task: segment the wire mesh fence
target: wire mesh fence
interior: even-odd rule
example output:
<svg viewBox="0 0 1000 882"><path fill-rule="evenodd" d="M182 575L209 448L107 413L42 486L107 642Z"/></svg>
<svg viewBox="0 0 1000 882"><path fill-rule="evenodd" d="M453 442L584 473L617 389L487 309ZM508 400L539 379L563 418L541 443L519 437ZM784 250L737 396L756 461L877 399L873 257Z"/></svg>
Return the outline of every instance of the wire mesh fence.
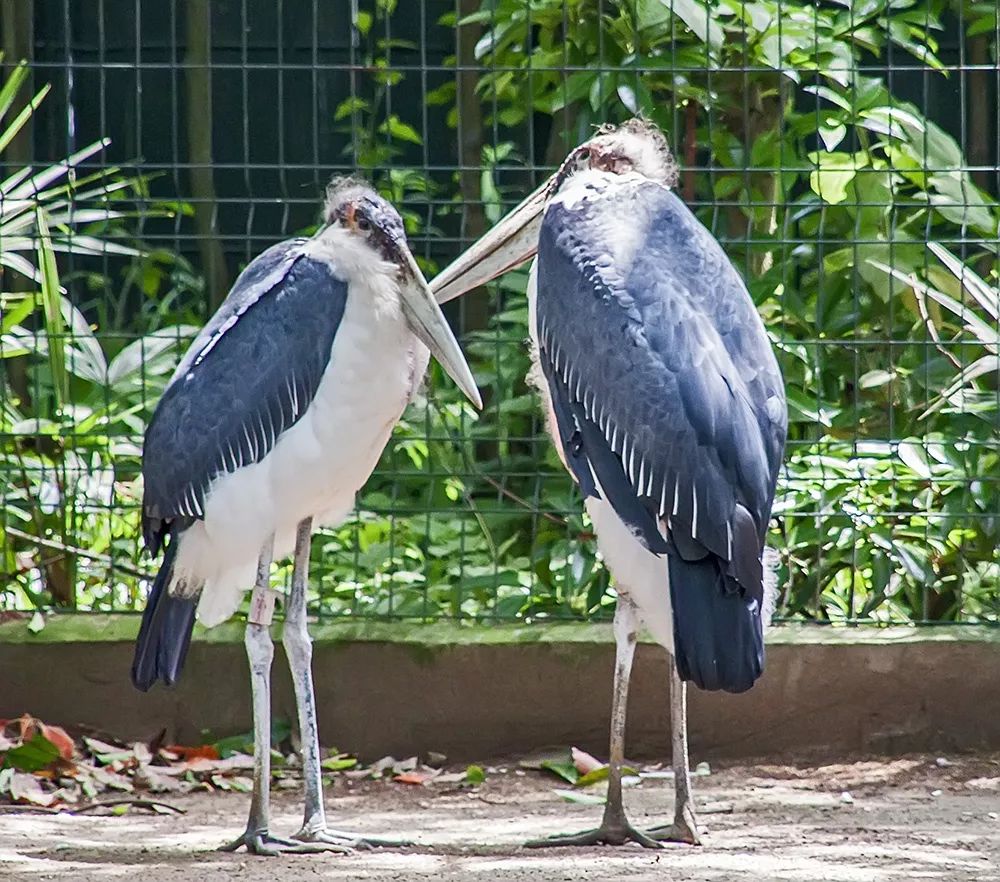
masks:
<svg viewBox="0 0 1000 882"><path fill-rule="evenodd" d="M3 271L2 380L3 579L0 607L129 610L140 608L151 563L141 555L138 478L143 424L184 348L251 257L282 238L314 228L324 186L332 174L357 174L374 182L401 210L412 246L429 277L496 221L599 125L642 113L663 128L681 165L680 191L744 275L778 351L788 388L791 429L770 540L782 557L779 616L823 622L1000 622L1000 389L997 266L1000 178L1000 3L927 0L865 3L715 0L373 0L11 0L3 5L4 87L0 95L0 251ZM313 542L313 603L320 616L494 619L604 617L614 599L577 493L544 435L528 373L526 275L522 269L450 306L487 402L482 415L473 413L437 369L398 429L350 519Z"/></svg>

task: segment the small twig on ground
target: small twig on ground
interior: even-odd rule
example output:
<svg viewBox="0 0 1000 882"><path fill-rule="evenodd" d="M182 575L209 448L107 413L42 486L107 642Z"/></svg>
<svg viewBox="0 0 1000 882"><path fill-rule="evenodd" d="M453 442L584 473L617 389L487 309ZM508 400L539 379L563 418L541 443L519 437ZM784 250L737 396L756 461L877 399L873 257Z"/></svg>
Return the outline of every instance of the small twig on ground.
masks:
<svg viewBox="0 0 1000 882"><path fill-rule="evenodd" d="M76 807L70 806L50 807L34 805L0 805L0 814L10 813L77 814L83 814L101 808L109 808L121 805L126 805L153 810L164 809L179 814L185 814L186 810L163 801L140 798L113 798L84 804Z"/></svg>

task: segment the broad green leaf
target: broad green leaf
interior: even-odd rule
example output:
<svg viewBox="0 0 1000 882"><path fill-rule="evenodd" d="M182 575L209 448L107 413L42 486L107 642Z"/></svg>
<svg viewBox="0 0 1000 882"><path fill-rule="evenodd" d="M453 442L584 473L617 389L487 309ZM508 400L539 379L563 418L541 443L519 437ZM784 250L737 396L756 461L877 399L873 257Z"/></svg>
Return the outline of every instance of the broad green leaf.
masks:
<svg viewBox="0 0 1000 882"><path fill-rule="evenodd" d="M878 369L864 373L859 379L859 386L863 389L877 388L886 385L891 382L896 378L896 374L891 371Z"/></svg>
<svg viewBox="0 0 1000 882"><path fill-rule="evenodd" d="M4 757L3 766L24 772L35 772L48 766L60 756L58 748L40 733L36 733L30 741L23 743L7 752Z"/></svg>
<svg viewBox="0 0 1000 882"><path fill-rule="evenodd" d="M853 154L834 152L813 152L807 155L809 159L816 167L810 174L810 188L827 203L833 205L841 204L847 197L847 187L855 177L859 169L864 168L868 163L867 157L862 153Z"/></svg>
<svg viewBox="0 0 1000 882"><path fill-rule="evenodd" d="M640 29L661 27L668 21L671 15L676 15L703 43L707 43L714 51L720 49L724 40L724 30L711 16L711 12L705 3L694 0L636 0L636 19Z"/></svg>
<svg viewBox="0 0 1000 882"><path fill-rule="evenodd" d="M548 759L544 760L539 764L539 768L553 773L572 784L576 784L580 777L579 772L571 759L568 755L565 760Z"/></svg>

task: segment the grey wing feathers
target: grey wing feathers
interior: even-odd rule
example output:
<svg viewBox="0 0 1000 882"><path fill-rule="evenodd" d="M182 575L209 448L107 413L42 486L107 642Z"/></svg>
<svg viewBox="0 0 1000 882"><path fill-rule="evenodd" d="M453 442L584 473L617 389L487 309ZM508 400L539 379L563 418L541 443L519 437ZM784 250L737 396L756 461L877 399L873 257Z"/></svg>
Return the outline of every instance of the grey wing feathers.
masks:
<svg viewBox="0 0 1000 882"><path fill-rule="evenodd" d="M556 201L547 210L540 238L537 313L540 355L569 462L585 493L595 486L650 549L662 554L670 544L682 557L698 559L708 550L728 563L729 574L758 598L761 587L760 557L784 443L785 421L771 416L785 411L782 382L770 344L744 285L715 240L672 193L651 181L629 193L628 213L606 202L584 200L571 207ZM627 218L640 228L639 245L626 257L614 253L616 234L608 232L608 214ZM766 402L776 397L780 408ZM660 522L670 525L665 536Z"/></svg>
<svg viewBox="0 0 1000 882"><path fill-rule="evenodd" d="M240 276L229 296L189 350L156 408L146 434L143 456L144 494L144 535L154 554L170 521L189 522L203 517L206 494L214 478L263 459L283 433L301 418L314 396L325 371L346 303L347 287L328 263L308 255L304 239L277 244L254 260Z"/></svg>

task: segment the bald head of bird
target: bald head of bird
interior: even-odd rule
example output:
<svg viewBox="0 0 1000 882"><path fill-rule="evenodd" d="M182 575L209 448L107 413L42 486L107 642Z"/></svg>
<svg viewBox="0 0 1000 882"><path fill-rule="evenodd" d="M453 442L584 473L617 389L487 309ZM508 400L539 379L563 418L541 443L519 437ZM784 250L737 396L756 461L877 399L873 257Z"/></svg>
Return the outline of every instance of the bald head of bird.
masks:
<svg viewBox="0 0 1000 882"><path fill-rule="evenodd" d="M546 205L558 194L575 182L574 178L584 172L597 172L619 176L637 175L669 188L676 186L678 175L677 165L663 134L654 123L635 117L619 126L608 124L601 126L591 138L570 152L557 171L458 259L436 276L431 286L439 302L445 302L487 282L533 257L537 250L539 232Z"/></svg>
<svg viewBox="0 0 1000 882"><path fill-rule="evenodd" d="M410 328L477 408L482 406L481 398L466 360L431 290L408 245L402 218L393 206L368 185L353 178L339 178L332 181L327 189L323 212L324 222L314 237L321 243L330 245L332 258L346 275L362 278L371 272L376 262L392 265L395 269L401 307Z"/></svg>

